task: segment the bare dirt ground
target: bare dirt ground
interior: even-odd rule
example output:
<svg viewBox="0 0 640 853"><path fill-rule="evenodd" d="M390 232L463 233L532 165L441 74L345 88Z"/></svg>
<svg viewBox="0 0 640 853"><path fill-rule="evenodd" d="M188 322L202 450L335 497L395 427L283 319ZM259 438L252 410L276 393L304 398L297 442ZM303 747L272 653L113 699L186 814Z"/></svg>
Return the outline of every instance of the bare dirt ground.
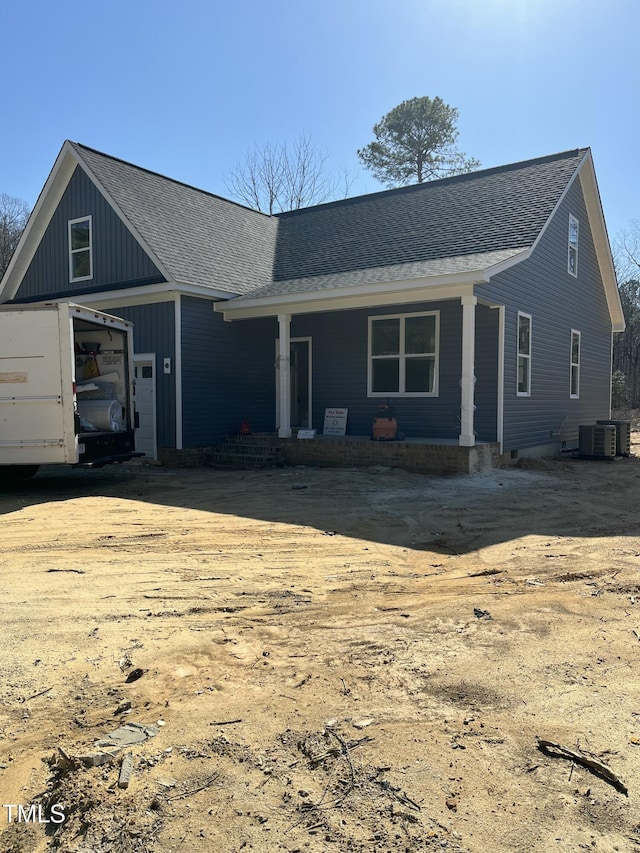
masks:
<svg viewBox="0 0 640 853"><path fill-rule="evenodd" d="M392 469L316 470L301 468L238 473L135 466L92 472L45 469L32 481L0 491L0 650L0 850L9 853L45 851L194 853L368 851L458 851L462 853L558 851L640 851L640 458L609 463L561 459L465 478L427 477ZM126 748L104 765L86 767L80 759L102 751L95 743L128 722L155 727L156 735ZM537 738L553 741L609 768L610 775L540 750ZM118 787L122 755L134 755L129 787Z"/></svg>

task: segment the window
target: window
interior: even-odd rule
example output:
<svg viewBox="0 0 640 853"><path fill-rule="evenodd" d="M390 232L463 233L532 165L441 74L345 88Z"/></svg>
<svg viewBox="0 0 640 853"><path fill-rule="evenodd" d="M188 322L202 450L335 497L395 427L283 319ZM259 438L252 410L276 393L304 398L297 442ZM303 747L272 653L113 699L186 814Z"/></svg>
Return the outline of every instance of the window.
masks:
<svg viewBox="0 0 640 853"><path fill-rule="evenodd" d="M579 398L580 372L580 357L581 333L572 329L571 334L571 352L570 375L570 396L573 398Z"/></svg>
<svg viewBox="0 0 640 853"><path fill-rule="evenodd" d="M69 270L70 282L93 278L92 264L92 220L90 216L69 221L68 226L69 252Z"/></svg>
<svg viewBox="0 0 640 853"><path fill-rule="evenodd" d="M579 227L578 219L571 215L570 214L569 219L568 252L568 272L572 275L577 277L578 263L578 249Z"/></svg>
<svg viewBox="0 0 640 853"><path fill-rule="evenodd" d="M439 312L422 313L369 318L369 380L368 395L373 396L437 396Z"/></svg>
<svg viewBox="0 0 640 853"><path fill-rule="evenodd" d="M517 340L517 396L530 396L531 390L531 316L518 312Z"/></svg>

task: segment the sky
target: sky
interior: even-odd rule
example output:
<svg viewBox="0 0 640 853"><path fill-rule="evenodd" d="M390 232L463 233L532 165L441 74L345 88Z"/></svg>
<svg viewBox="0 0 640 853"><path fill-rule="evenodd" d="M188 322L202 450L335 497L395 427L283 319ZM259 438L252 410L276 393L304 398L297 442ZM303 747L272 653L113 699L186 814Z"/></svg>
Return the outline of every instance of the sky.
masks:
<svg viewBox="0 0 640 853"><path fill-rule="evenodd" d="M0 127L0 191L34 205L65 138L228 198L228 179L233 168L254 145L290 143L304 134L327 159L327 169L351 176L351 196L383 188L360 164L355 151L373 140L372 126L404 99L436 95L459 111L458 147L488 168L580 147L591 147L611 241L640 218L639 124L640 120L640 0L321 0L97 0L79 5L40 0L22 0L0 8L0 51L5 79Z"/></svg>

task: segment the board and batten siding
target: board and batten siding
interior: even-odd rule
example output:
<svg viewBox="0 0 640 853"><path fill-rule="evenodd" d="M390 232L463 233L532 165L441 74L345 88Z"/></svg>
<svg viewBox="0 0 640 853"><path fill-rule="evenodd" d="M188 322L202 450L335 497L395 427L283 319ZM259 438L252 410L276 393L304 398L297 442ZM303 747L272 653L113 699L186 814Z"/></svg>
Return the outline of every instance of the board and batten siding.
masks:
<svg viewBox="0 0 640 853"><path fill-rule="evenodd" d="M175 303L171 301L132 306L109 308L107 312L133 323L134 353L155 353L154 371L156 386L156 403L157 445L162 448L176 448L176 386L175 371L176 367L175 348ZM172 367L171 374L165 374L163 370L164 358L170 358Z"/></svg>
<svg viewBox="0 0 640 853"><path fill-rule="evenodd" d="M389 397L389 401L396 411L399 431L406 437L458 439L460 429L461 324L462 312L459 300L430 302L294 316L291 325L291 337L312 337L312 351L313 426L322 435L325 407L348 407L347 434L365 436L370 434L378 406L386 402L386 397L367 397L368 342L368 317L435 311L440 311L439 392L437 397Z"/></svg>
<svg viewBox="0 0 640 853"><path fill-rule="evenodd" d="M159 271L81 167L77 166L39 245L16 295L17 302L45 298L61 298L77 294L159 282L164 280ZM93 278L71 283L69 275L68 221L92 216Z"/></svg>
<svg viewBox="0 0 640 853"><path fill-rule="evenodd" d="M563 441L572 447L577 439L579 425L610 417L611 340L612 327L579 178L573 184L529 259L496 276L488 284L476 287L477 296L505 305L504 398L504 450L523 449ZM517 395L517 312L531 315L531 394L527 397ZM577 400L570 397L571 329L581 332L580 395ZM570 214L579 219L579 245L577 278L568 272L568 231Z"/></svg>
<svg viewBox="0 0 640 853"><path fill-rule="evenodd" d="M275 355L274 342L277 332L277 322L274 318L226 322L221 314L214 312L212 301L195 297L181 297L183 447L188 448L212 446L227 434L237 433L243 420L249 421L252 432L275 432Z"/></svg>

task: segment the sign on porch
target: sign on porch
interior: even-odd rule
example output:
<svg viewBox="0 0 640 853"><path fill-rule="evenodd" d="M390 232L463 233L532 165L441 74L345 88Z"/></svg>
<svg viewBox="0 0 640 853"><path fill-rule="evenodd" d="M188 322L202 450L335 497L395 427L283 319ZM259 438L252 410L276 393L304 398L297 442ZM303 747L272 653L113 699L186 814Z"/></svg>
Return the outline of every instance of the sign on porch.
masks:
<svg viewBox="0 0 640 853"><path fill-rule="evenodd" d="M346 433L346 429L348 410L347 408L326 408L325 413L323 431L323 435L344 436Z"/></svg>

